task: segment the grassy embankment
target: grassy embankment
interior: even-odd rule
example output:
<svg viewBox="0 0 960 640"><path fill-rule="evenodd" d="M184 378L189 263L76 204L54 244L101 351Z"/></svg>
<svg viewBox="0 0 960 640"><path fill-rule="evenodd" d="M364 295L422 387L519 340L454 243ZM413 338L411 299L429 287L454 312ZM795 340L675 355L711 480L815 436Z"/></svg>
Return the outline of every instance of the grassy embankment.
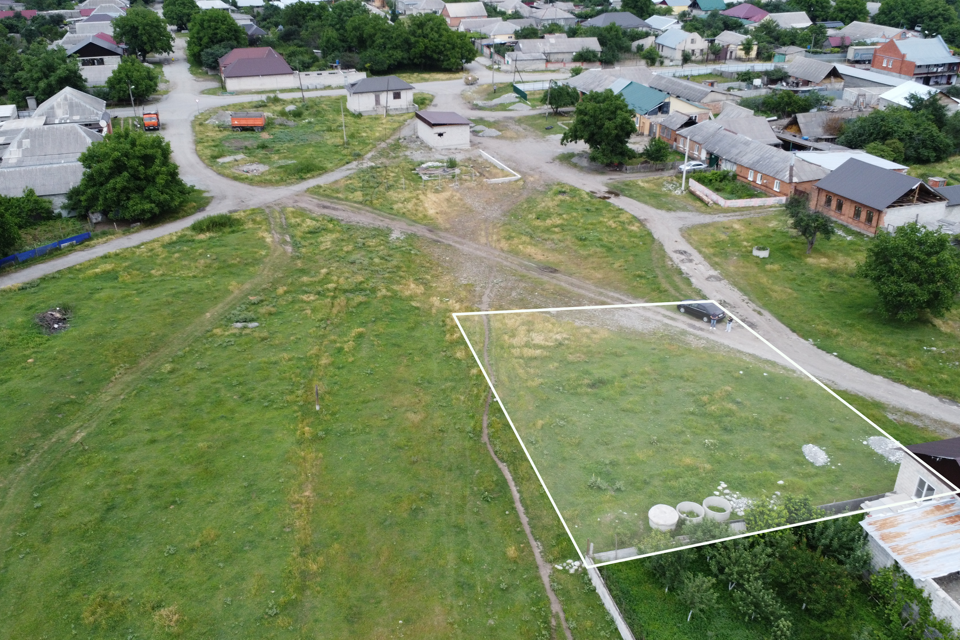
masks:
<svg viewBox="0 0 960 640"><path fill-rule="evenodd" d="M542 637L547 621L547 602L504 482L479 439L484 387L448 315L463 304L463 294L412 238L391 241L383 230L348 227L286 210L294 256L268 246L269 232L262 212L240 213L243 229L210 234L186 231L93 261L0 295L0 392L9 402L0 418L1 536L2 549L0 635L128 637L317 637ZM581 576L559 572L553 577L578 637L593 638L611 632L610 623ZM518 476L536 531L553 563L572 557L572 551L543 497L520 468ZM70 329L45 336L33 322L33 315L56 306L71 309ZM515 439L494 424L494 445L511 462L521 458ZM256 329L232 328L232 322L260 322Z"/></svg>
<svg viewBox="0 0 960 640"><path fill-rule="evenodd" d="M691 242L715 268L750 298L766 309L803 338L811 340L821 349L867 371L946 398L960 401L960 309L955 309L942 319L926 318L906 324L886 318L877 311L877 295L871 284L855 274L856 264L864 258L869 239L853 231L843 230L850 239L838 236L827 242L819 240L811 254L806 256L806 243L789 229L786 217L778 214L754 219L725 222L693 227L684 232ZM751 255L752 246L770 246L770 259L760 260Z"/></svg>

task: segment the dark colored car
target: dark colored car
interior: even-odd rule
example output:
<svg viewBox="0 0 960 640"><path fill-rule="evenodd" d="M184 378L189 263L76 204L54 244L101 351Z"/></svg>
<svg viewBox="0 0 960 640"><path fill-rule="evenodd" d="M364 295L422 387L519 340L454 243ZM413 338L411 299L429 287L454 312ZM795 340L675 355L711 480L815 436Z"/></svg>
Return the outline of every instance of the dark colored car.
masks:
<svg viewBox="0 0 960 640"><path fill-rule="evenodd" d="M709 322L711 314L717 316L718 321L725 319L725 314L719 306L709 302L685 302L680 303L677 308L681 313L685 313L700 318L705 322Z"/></svg>

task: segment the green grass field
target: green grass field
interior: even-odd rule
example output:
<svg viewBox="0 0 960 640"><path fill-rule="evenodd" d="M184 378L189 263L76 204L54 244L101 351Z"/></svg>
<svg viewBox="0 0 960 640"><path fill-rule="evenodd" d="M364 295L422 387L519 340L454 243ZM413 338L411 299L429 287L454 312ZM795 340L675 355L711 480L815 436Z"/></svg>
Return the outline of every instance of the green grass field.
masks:
<svg viewBox="0 0 960 640"><path fill-rule="evenodd" d="M289 210L283 211L294 254L272 246L266 216L258 210L241 214L241 230L203 235L188 230L0 293L0 395L11 399L0 418L0 614L0 637L164 638L169 637L544 638L549 607L505 483L479 439L484 387L449 315L465 298L415 239L390 240L388 232L342 225ZM593 638L613 630L599 602L579 576L559 572L553 576L578 637ZM521 468L519 478L538 538L558 562L573 556L543 496L530 488ZM33 316L54 306L71 310L70 329L47 336L34 324ZM519 459L515 438L494 427L493 443L507 460ZM260 327L236 329L232 323L254 321Z"/></svg>
<svg viewBox="0 0 960 640"><path fill-rule="evenodd" d="M854 275L856 264L863 259L870 239L851 231L844 231L850 239L838 236L826 242L819 240L811 254L806 256L806 245L802 238L794 237L784 215L772 215L759 218L691 227L684 234L709 262L745 294L769 311L804 339L812 340L818 347L870 372L943 397L960 401L960 310L955 309L942 319L923 319L906 325L878 314L876 293L869 282ZM770 259L760 260L751 255L752 246L770 246Z"/></svg>
<svg viewBox="0 0 960 640"><path fill-rule="evenodd" d="M725 483L731 491L755 500L768 499L777 493L809 496L817 505L883 493L893 488L898 468L862 442L880 433L806 377L755 357L676 331L647 318L641 331L611 330L616 312L558 312L552 315L529 313L490 316L493 372L498 393L583 552L592 541L600 552L613 548L616 534L622 549L640 540L647 529L647 511L657 503L675 505L684 500L699 503ZM460 318L475 349L483 348L483 331L480 316ZM817 444L831 457L827 466L815 467L800 451L804 444Z"/></svg>
<svg viewBox="0 0 960 640"><path fill-rule="evenodd" d="M275 118L268 118L264 132L247 131L235 132L228 128L206 123L216 111L208 111L195 119L193 124L198 154L203 161L218 173L236 180L256 185L277 185L293 183L321 175L362 157L378 144L387 140L412 114L391 115L386 117L356 116L345 110L341 119L341 98L309 98L303 107L299 99L287 101L274 99L266 103L254 102L231 105L230 111L263 111L293 122L295 126L278 125ZM254 163L266 164L269 169L258 175L248 174L235 170L239 166ZM219 164L216 159L243 154L245 159ZM295 112L284 111L289 104L299 106ZM347 144L343 143L343 126L346 130Z"/></svg>
<svg viewBox="0 0 960 640"><path fill-rule="evenodd" d="M675 176L634 180L621 180L611 183L611 188L632 199L664 211L691 211L703 213L726 213L752 210L749 208L723 208L716 206L709 206L694 195L688 190L681 195L676 195L673 191L679 189L681 182L681 174Z"/></svg>

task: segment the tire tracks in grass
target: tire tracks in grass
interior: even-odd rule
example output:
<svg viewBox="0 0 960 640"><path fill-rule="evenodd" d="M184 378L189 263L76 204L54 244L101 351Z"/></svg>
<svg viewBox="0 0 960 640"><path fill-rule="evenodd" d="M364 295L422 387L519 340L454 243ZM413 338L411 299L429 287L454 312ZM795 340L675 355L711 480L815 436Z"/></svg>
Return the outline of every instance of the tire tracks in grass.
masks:
<svg viewBox="0 0 960 640"><path fill-rule="evenodd" d="M279 273L281 267L290 257L289 249L276 242L270 242L270 251L258 273L232 293L201 315L184 329L165 342L160 348L144 357L137 363L109 382L89 404L68 424L49 437L35 449L31 456L9 476L0 480L0 548L7 549L15 520L22 512L23 495L29 480L37 477L61 459L76 444L83 446L83 438L96 429L97 421L120 402L150 373L171 357L215 326L226 313L248 294L263 287ZM271 234L276 235L272 216L264 214L271 226ZM0 558L0 573L6 566L7 562L4 553Z"/></svg>

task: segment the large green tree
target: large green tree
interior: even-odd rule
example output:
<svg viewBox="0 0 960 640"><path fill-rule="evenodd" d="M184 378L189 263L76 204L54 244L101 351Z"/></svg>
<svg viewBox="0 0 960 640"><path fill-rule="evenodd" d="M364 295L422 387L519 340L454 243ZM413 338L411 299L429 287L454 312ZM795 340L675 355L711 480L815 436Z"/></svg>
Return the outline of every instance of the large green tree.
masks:
<svg viewBox="0 0 960 640"><path fill-rule="evenodd" d="M173 36L168 30L164 21L158 14L142 5L135 5L127 10L126 14L115 19L113 23L114 31L113 36L119 42L126 44L130 51L144 60L149 53L171 53L173 49Z"/></svg>
<svg viewBox="0 0 960 640"><path fill-rule="evenodd" d="M0 196L0 211L9 216L19 229L25 228L53 218L53 209L50 201L37 195L33 188L26 188L21 196L17 197Z"/></svg>
<svg viewBox="0 0 960 640"><path fill-rule="evenodd" d="M189 23L192 19L200 10L195 0L165 0L163 4L163 16L167 23L176 27L178 31L182 31L188 28Z"/></svg>
<svg viewBox="0 0 960 640"><path fill-rule="evenodd" d="M785 209L791 225L807 242L807 255L811 252L818 237L828 240L834 235L835 231L833 220L823 214L809 209L807 198L797 195L791 195L786 202Z"/></svg>
<svg viewBox="0 0 960 640"><path fill-rule="evenodd" d="M633 158L636 154L627 144L630 137L636 130L633 113L622 96L615 94L609 89L602 92L591 92L585 95L577 105L573 123L563 135L561 144L580 141L586 142L590 148L590 160L602 164L620 163Z"/></svg>
<svg viewBox="0 0 960 640"><path fill-rule="evenodd" d="M950 244L950 236L937 230L929 229L915 222L898 227L893 234L880 230L868 248L866 258L858 267L858 273L872 282L879 296L879 310L885 314L904 322L915 320L924 311L935 317L941 317L952 308L960 291L960 257L956 248Z"/></svg>
<svg viewBox="0 0 960 640"><path fill-rule="evenodd" d="M462 69L463 61L472 62L478 54L468 34L451 30L441 16L433 14L422 14L409 17L400 24L406 24L411 40L411 47L409 58L411 64L419 67L454 71Z"/></svg>
<svg viewBox="0 0 960 640"><path fill-rule="evenodd" d="M805 12L812 22L816 22L828 20L831 12L831 0L791 0L790 4L797 10Z"/></svg>
<svg viewBox="0 0 960 640"><path fill-rule="evenodd" d="M5 257L17 249L21 241L21 236L18 226L12 217L0 208L0 257Z"/></svg>
<svg viewBox="0 0 960 640"><path fill-rule="evenodd" d="M645 19L655 14L655 7L652 0L623 0L622 6L622 10L633 14L642 19Z"/></svg>
<svg viewBox="0 0 960 640"><path fill-rule="evenodd" d="M862 149L872 142L886 142L890 140L898 140L904 144L904 159L908 164L938 162L949 156L955 145L945 132L939 129L927 113L902 107L889 107L881 110L875 110L868 115L846 121L837 143L846 147Z"/></svg>
<svg viewBox="0 0 960 640"><path fill-rule="evenodd" d="M218 46L227 46L231 48L247 46L247 36L243 28L225 11L210 11L202 11L194 16L189 25L189 37L187 45L187 53L190 60L195 64L202 64L201 58L203 51Z"/></svg>
<svg viewBox="0 0 960 640"><path fill-rule="evenodd" d="M111 100L119 102L127 100L131 94L136 99L142 101L148 98L156 92L159 85L160 72L153 67L143 63L134 56L125 56L119 65L107 80L106 84Z"/></svg>
<svg viewBox="0 0 960 640"><path fill-rule="evenodd" d="M864 22L869 21L869 12L866 5L866 0L836 0L831 13L831 19L848 24L854 21L859 21Z"/></svg>
<svg viewBox="0 0 960 640"><path fill-rule="evenodd" d="M899 28L904 27L908 29L920 27L922 31L931 35L936 34L943 36L946 41L952 44L960 44L960 18L955 8L945 0L884 0L874 18L875 23Z"/></svg>
<svg viewBox="0 0 960 640"><path fill-rule="evenodd" d="M553 84L541 97L541 104L547 105L552 108L555 115L558 113L559 109L574 106L576 105L580 98L579 92L574 88L564 84Z"/></svg>
<svg viewBox="0 0 960 640"><path fill-rule="evenodd" d="M40 41L30 46L19 59L19 70L15 72L16 87L25 95L32 95L42 102L68 86L85 92L86 86L77 58L68 57L64 48L59 46L49 49ZM8 78L3 84L10 83ZM21 101L18 95L17 102Z"/></svg>
<svg viewBox="0 0 960 640"><path fill-rule="evenodd" d="M128 129L112 133L89 147L79 158L85 170L80 183L68 194L68 206L82 213L101 212L115 219L146 220L172 212L182 205L189 193L189 187L180 179L178 167L171 159L171 149L169 143L161 137L146 134L141 131Z"/></svg>

